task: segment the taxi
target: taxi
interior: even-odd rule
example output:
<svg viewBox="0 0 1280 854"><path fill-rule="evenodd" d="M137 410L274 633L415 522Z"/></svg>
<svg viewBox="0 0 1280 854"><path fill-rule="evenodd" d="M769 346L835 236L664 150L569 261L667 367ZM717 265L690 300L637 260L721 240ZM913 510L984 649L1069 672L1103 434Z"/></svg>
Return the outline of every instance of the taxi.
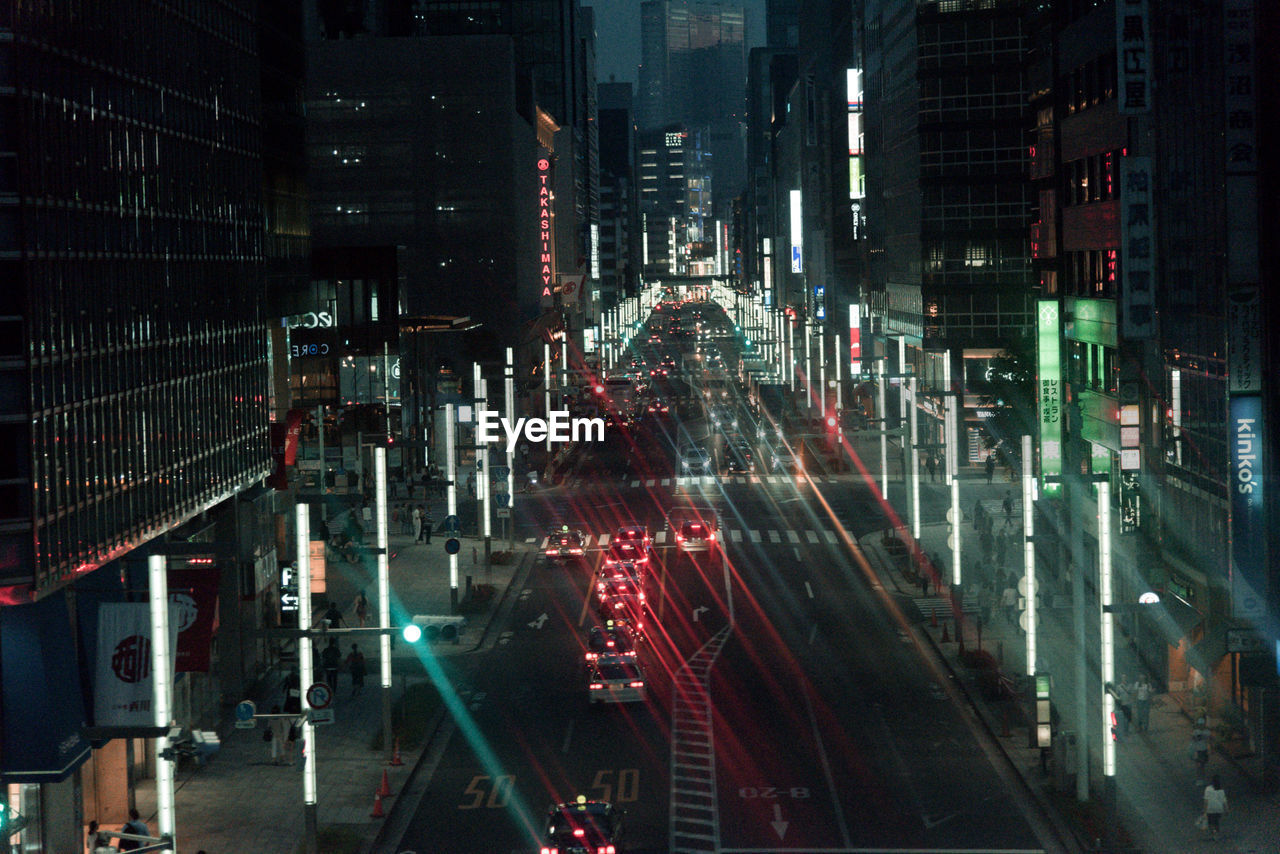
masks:
<svg viewBox="0 0 1280 854"><path fill-rule="evenodd" d="M588 664L601 658L610 656L628 659L634 661L638 656L638 648L642 638L625 619L608 619L601 625L593 626L588 635L587 648L584 657Z"/></svg>
<svg viewBox="0 0 1280 854"><path fill-rule="evenodd" d="M538 854L621 854L619 845L622 835L622 811L603 801L590 801L581 795L573 802L554 805L547 812L543 842Z"/></svg>
<svg viewBox="0 0 1280 854"><path fill-rule="evenodd" d="M565 560L575 557L582 556L585 552L585 539L580 530L570 528L567 524L558 529L552 530L548 535L545 548L545 556L550 560Z"/></svg>
<svg viewBox="0 0 1280 854"><path fill-rule="evenodd" d="M643 667L633 658L613 655L599 657L588 664L587 684L589 699L592 704L642 702L646 699L646 681Z"/></svg>

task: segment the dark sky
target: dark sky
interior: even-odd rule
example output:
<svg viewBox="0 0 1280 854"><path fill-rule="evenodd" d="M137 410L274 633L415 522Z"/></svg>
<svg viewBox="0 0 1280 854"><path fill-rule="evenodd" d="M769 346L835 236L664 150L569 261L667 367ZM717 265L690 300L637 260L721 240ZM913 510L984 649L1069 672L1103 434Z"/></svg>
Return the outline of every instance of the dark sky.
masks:
<svg viewBox="0 0 1280 854"><path fill-rule="evenodd" d="M587 0L582 4L595 9L597 41L597 80L603 82L609 81L611 73L620 82L637 82L637 67L640 62L640 22L641 0ZM742 0L747 16L747 48L763 45L765 38L765 0Z"/></svg>

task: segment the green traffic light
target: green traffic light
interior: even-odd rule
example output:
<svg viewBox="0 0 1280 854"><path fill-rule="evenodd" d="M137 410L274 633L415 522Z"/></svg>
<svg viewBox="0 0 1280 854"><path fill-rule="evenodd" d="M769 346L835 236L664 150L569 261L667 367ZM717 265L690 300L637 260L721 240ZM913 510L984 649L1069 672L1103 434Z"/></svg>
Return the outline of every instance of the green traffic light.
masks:
<svg viewBox="0 0 1280 854"><path fill-rule="evenodd" d="M402 628L402 636L405 642L412 644L419 642L422 637L422 628L416 624L410 623Z"/></svg>

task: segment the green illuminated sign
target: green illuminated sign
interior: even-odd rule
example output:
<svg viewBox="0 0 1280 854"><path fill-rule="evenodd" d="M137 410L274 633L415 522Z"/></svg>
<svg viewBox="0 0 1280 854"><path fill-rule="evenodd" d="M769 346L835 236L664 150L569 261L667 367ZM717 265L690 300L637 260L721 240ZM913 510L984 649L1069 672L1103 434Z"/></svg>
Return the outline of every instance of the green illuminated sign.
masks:
<svg viewBox="0 0 1280 854"><path fill-rule="evenodd" d="M1046 495L1058 495L1061 489L1062 455L1061 441L1062 433L1062 374L1061 370L1059 306L1056 300L1040 300L1037 307L1038 353L1038 408L1040 428L1041 492Z"/></svg>

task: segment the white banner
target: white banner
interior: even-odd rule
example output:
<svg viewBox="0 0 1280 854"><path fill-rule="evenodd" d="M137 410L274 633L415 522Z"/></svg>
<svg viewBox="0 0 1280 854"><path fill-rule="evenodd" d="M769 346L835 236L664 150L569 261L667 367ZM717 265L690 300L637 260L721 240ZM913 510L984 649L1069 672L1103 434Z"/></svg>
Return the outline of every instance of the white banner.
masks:
<svg viewBox="0 0 1280 854"><path fill-rule="evenodd" d="M150 609L148 603L103 603L98 608L98 645L95 680L95 726L154 726ZM177 638L181 617L170 607L170 662L176 661Z"/></svg>

